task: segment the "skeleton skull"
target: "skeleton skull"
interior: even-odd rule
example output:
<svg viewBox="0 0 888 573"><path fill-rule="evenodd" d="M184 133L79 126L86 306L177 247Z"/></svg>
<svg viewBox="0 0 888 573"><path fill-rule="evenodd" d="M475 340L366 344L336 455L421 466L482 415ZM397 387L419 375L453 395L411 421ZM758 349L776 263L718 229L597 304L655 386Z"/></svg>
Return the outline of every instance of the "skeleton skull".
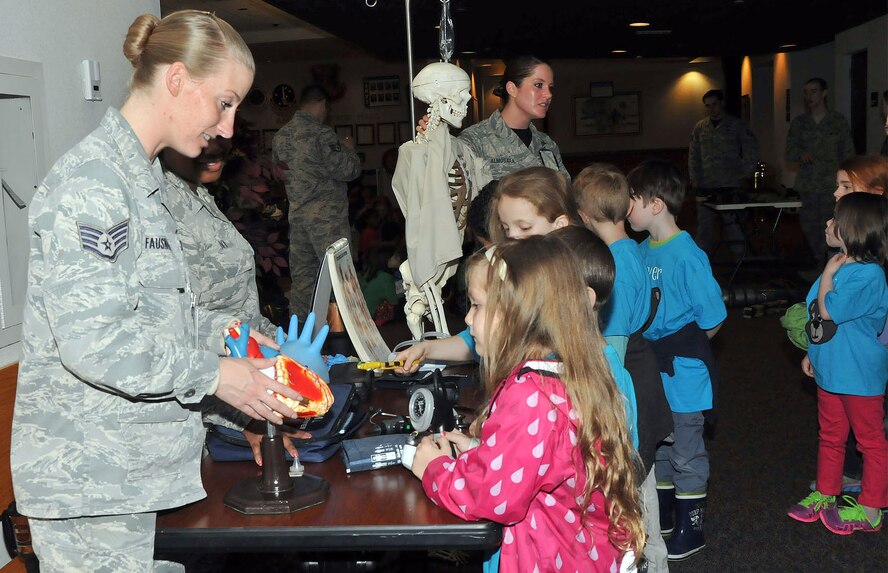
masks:
<svg viewBox="0 0 888 573"><path fill-rule="evenodd" d="M470 79L466 72L451 63L437 62L429 65L422 69L414 79L413 84L414 96L422 102L429 104L429 129L436 127L441 120L456 128L460 127L466 115L467 105L471 98L470 89Z"/></svg>

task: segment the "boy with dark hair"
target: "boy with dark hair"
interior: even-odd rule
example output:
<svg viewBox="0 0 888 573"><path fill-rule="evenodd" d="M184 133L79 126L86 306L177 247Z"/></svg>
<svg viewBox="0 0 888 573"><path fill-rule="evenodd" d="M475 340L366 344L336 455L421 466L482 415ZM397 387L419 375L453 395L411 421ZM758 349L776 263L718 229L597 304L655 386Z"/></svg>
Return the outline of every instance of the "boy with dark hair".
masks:
<svg viewBox="0 0 888 573"><path fill-rule="evenodd" d="M650 341L656 355L665 393L671 409L674 427L672 444L662 444L657 450L655 469L662 522L668 531L674 506L678 519L677 530L666 542L669 560L678 560L691 556L704 548L703 528L709 472L709 461L703 438L704 412L713 409L716 366L709 343L726 317L726 309L721 297L721 288L715 280L706 254L698 248L689 234L678 227L676 219L685 197L685 185L678 171L670 162L649 159L631 171L627 178L632 203L628 218L633 230L648 232L650 236L639 246L654 287L660 288L661 299L654 319L643 335Z"/></svg>
<svg viewBox="0 0 888 573"><path fill-rule="evenodd" d="M642 486L643 519L648 538L644 551L648 573L668 571L666 547L661 534L656 492L656 479L653 469L656 446L672 432L672 417L664 392L655 355L642 334L652 316L652 302L658 293L654 291L639 246L625 231L625 222L630 206L629 188L625 176L611 164L595 163L583 169L573 182L573 195L584 224L604 241L613 256L616 271L612 294L600 312L601 330L609 344L620 351L620 356L633 381L637 404L639 451L647 477Z"/></svg>

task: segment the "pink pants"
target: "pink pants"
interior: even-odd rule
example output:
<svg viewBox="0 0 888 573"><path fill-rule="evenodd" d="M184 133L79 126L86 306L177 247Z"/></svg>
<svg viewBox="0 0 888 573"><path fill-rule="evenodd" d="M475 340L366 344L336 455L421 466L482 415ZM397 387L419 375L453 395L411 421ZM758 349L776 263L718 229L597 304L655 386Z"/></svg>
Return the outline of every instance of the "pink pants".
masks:
<svg viewBox="0 0 888 573"><path fill-rule="evenodd" d="M883 425L885 402L884 396L856 396L830 393L818 387L819 439L817 481L819 491L825 495L840 495L842 487L842 473L846 442L849 432L849 428L853 428L863 460L863 472L858 503L871 507L888 507L888 442Z"/></svg>

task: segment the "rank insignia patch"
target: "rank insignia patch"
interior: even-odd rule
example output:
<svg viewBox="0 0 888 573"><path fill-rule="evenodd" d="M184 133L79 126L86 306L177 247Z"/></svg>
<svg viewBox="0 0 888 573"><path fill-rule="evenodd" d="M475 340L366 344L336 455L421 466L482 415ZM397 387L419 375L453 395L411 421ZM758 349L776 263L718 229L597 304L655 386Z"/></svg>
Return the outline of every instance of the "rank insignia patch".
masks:
<svg viewBox="0 0 888 573"><path fill-rule="evenodd" d="M82 249L93 254L102 259L114 262L119 254L128 247L128 227L129 221L125 220L107 229L102 229L86 224L78 223L79 236Z"/></svg>

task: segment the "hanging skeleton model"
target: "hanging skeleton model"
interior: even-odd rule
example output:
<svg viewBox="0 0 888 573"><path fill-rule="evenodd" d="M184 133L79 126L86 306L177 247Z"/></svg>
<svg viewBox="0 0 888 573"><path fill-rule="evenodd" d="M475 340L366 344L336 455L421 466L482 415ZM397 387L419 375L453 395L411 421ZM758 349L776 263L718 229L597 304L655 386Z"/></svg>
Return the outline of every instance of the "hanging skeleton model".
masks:
<svg viewBox="0 0 888 573"><path fill-rule="evenodd" d="M429 122L425 132L416 136L415 140L401 145L392 184L394 192L406 221L406 239L408 259L400 267L406 295L405 311L409 327L414 338L421 338L424 332L423 317L430 317L435 331L449 334L441 298L441 291L447 280L455 274L462 252L462 243L468 206L477 193L491 178L483 162L464 144L450 134L448 125L459 129L466 115L467 105L471 98L469 76L460 68L447 62L437 62L424 67L415 77L412 84L414 97L428 105Z"/></svg>

